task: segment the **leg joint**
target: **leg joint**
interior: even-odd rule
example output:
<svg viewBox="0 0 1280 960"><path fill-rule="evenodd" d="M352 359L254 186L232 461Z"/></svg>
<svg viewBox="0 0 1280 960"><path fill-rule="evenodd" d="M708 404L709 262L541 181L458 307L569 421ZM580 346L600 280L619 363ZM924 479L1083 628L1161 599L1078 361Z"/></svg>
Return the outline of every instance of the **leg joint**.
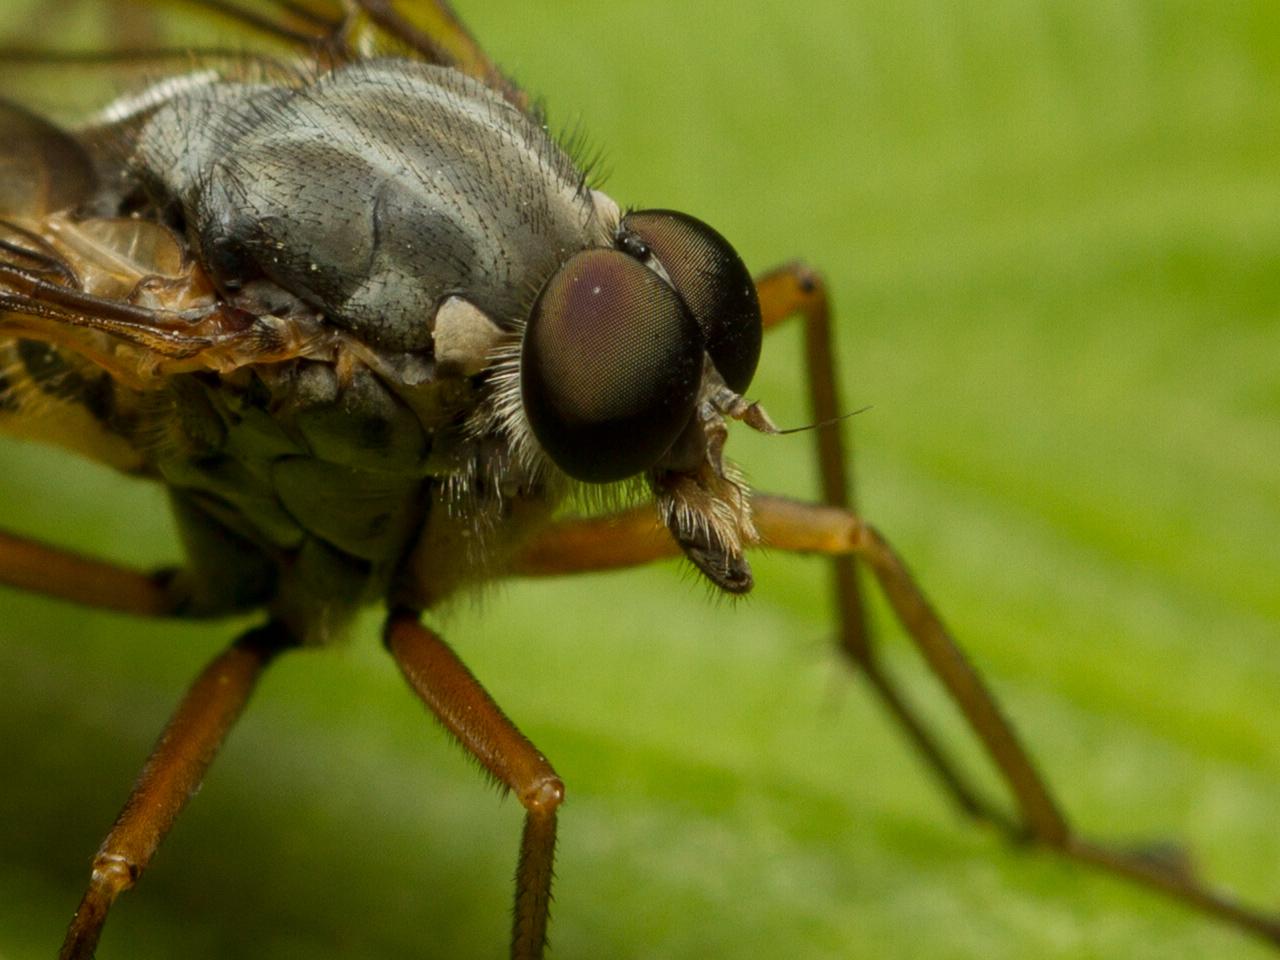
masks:
<svg viewBox="0 0 1280 960"><path fill-rule="evenodd" d="M565 788L562 780L552 772L537 778L526 789L521 791L519 795L521 803L531 815L553 815L565 798Z"/></svg>
<svg viewBox="0 0 1280 960"><path fill-rule="evenodd" d="M142 867L130 857L117 853L99 853L94 860L91 877L91 886L106 891L111 899L120 893L131 888L141 875Z"/></svg>
<svg viewBox="0 0 1280 960"><path fill-rule="evenodd" d="M271 621L240 636L233 645L238 649L254 653L261 657L265 662L284 650L298 646L299 642L296 636L283 624L277 621Z"/></svg>

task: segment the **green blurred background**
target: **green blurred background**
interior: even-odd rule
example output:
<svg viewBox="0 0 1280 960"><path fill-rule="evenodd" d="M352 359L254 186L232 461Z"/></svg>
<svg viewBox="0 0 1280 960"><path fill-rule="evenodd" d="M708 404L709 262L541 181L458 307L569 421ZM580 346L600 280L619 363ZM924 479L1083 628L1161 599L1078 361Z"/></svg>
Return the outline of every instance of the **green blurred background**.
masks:
<svg viewBox="0 0 1280 960"><path fill-rule="evenodd" d="M898 546L1001 697L1076 821L1100 836L1187 838L1210 873L1260 904L1280 901L1280 591L1280 383L1276 326L1280 309L1280 10L1273 3L1182 0L892 0L735 3L458 1L489 50L547 103L556 126L579 124L606 153L610 192L622 202L684 208L716 225L758 269L800 255L826 270L836 297L846 406L874 405L855 421L863 508ZM749 601L719 604L677 567L502 589L447 615L446 635L567 780L552 934L555 958L1260 958L1274 955L1246 937L1140 891L1046 856L1014 851L956 818L879 711L831 653L825 567L816 561L763 555ZM286 658L274 671L144 882L112 912L100 958L499 957L504 947L520 807L495 795L411 698L378 644L372 616L347 648ZM233 626L157 626L3 592L0 596L0 959L50 958L86 878L89 859L186 681L231 635ZM161 495L61 455L5 442L0 511L6 526L142 564L176 559ZM815 489L805 436L767 440L735 432L730 447L760 488L806 495ZM782 425L805 422L797 330L774 334L753 390ZM977 754L896 628L877 610L890 661L975 762Z"/></svg>

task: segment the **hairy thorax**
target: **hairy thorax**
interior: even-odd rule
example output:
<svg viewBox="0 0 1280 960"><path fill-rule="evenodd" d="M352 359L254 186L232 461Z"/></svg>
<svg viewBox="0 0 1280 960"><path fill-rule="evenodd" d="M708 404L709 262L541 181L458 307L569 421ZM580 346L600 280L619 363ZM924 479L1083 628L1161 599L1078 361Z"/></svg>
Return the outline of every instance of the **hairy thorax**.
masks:
<svg viewBox="0 0 1280 960"><path fill-rule="evenodd" d="M131 222L134 236L99 244L94 255L111 262L133 255L125 277L152 298L183 295L182 316L197 316L202 302L232 334L241 314L283 344L269 363L255 358L254 331L241 332L237 347L198 364L150 361L98 334L83 334L72 350L0 340L9 376L26 382L24 413L0 423L68 423L60 442L168 485L193 563L190 603L212 609L265 603L309 640L325 640L365 601L435 602L481 574L554 506L555 495L523 471L500 437L485 429L492 355L512 345L537 291L570 255L608 239L618 216L612 201L586 188L582 173L539 124L483 86L453 71L388 58L285 84L208 79L124 100L106 114L111 122L81 134L105 159L75 217L61 219L28 210L22 228L63 242L92 224ZM83 359L97 335L104 363L127 370L102 377Z"/></svg>

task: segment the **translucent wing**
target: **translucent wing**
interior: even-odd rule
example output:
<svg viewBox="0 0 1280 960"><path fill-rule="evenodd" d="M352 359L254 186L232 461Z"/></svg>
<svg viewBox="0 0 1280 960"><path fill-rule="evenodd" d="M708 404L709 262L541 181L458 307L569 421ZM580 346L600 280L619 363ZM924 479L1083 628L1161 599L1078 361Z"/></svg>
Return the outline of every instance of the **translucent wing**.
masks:
<svg viewBox="0 0 1280 960"><path fill-rule="evenodd" d="M264 329L245 336L239 317L193 324L196 305L208 293L184 259L178 269L169 253L175 239L158 223L99 229L99 235L87 236L87 227L55 216L74 207L94 176L86 140L64 134L48 120L103 119L88 112L127 92L206 70L258 78L275 70L290 83L307 71L391 53L457 69L482 81L524 110L528 98L496 68L444 0L28 0L15 0L0 8L0 40L20 37L0 50L0 228L0 332L66 337L69 326L99 331L171 361L202 357L212 366L294 354ZM229 334L234 332L236 345L227 353ZM111 275L114 283L93 283Z"/></svg>
<svg viewBox="0 0 1280 960"><path fill-rule="evenodd" d="M395 53L454 68L488 84L517 106L527 108L527 98L493 63L458 18L446 0L234 0L188 0L210 14L237 25L247 33L256 33L279 48L309 51L322 58L340 63L382 53Z"/></svg>
<svg viewBox="0 0 1280 960"><path fill-rule="evenodd" d="M229 371L248 364L286 359L324 348L322 332L307 324L247 313L222 302L178 235L161 223L134 217L80 215L80 207L93 196L97 174L87 142L18 105L0 101L0 432L49 440L126 470L141 470L139 414L170 374L192 370Z"/></svg>
<svg viewBox="0 0 1280 960"><path fill-rule="evenodd" d="M529 110L529 98L490 59L445 0L46 0L15 0L0 10L0 78L10 98L33 104L43 114L64 117L92 106L105 88L112 96L143 83L212 63L225 72L260 71L264 62L294 66L299 60L332 66L371 56L394 54L454 68L485 83L521 109ZM51 85L41 77L55 78L60 102L51 104L41 92ZM74 37L72 45L59 38Z"/></svg>
<svg viewBox="0 0 1280 960"><path fill-rule="evenodd" d="M130 446L148 442L130 434L127 421L172 374L193 370L225 371L302 356L336 356L332 332L304 317L281 318L244 311L221 300L182 238L156 220L96 216L83 208L95 179L98 146L91 131L71 135L58 126L102 123L114 115L99 112L111 102L116 110L153 90L214 69L219 76L284 78L281 83L359 59L391 53L457 69L485 83L523 111L528 99L489 59L444 0L8 0L0 6L0 315L0 432L35 434L125 468L138 466Z"/></svg>
<svg viewBox="0 0 1280 960"><path fill-rule="evenodd" d="M303 355L320 344L305 325L243 313L219 301L203 272L191 261L180 238L161 223L125 217L76 217L72 212L92 185L92 161L79 142L46 121L18 107L0 102L0 432L51 441L123 469L142 469L140 415L169 374L189 370L232 370L242 365Z"/></svg>

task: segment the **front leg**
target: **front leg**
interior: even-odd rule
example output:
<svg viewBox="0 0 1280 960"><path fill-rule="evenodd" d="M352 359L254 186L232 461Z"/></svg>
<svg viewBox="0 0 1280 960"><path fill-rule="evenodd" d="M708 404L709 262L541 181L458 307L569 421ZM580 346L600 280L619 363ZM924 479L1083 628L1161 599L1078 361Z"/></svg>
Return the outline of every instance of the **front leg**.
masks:
<svg viewBox="0 0 1280 960"><path fill-rule="evenodd" d="M853 466L853 448L845 421L838 419L848 411L842 407L835 361L830 293L820 272L797 260L757 277L756 281L765 329L774 329L793 316L803 320L805 372L813 422L825 425L814 432L823 503L847 511L856 511ZM855 555L837 554L831 558L832 587L838 624L837 644L844 657L867 682L956 807L967 816L994 824L1016 839L1022 828L979 790L947 751L886 666L869 631Z"/></svg>
<svg viewBox="0 0 1280 960"><path fill-rule="evenodd" d="M504 790L512 790L527 810L517 870L510 960L540 960L544 951L551 893L557 810L564 797L564 785L546 759L505 715L457 656L439 636L420 623L417 614L404 612L391 615L385 630L385 643L415 692L442 723Z"/></svg>
<svg viewBox="0 0 1280 960"><path fill-rule="evenodd" d="M1080 835L1067 820L1009 719L891 545L876 529L849 510L759 494L753 498L754 519L765 545L784 552L859 559L868 565L908 635L988 753L1017 804L1018 817L999 816L998 823L1016 837L1154 889L1280 946L1280 915L1241 905L1231 894L1207 884L1187 867L1183 858L1098 843ZM647 506L604 517L559 521L546 527L509 562L508 573L520 576L550 576L618 569L677 556L680 551Z"/></svg>
<svg viewBox="0 0 1280 960"><path fill-rule="evenodd" d="M936 678L942 684L984 746L1015 799L1031 840L1073 859L1099 867L1158 890L1280 946L1280 915L1247 908L1226 892L1210 886L1193 873L1186 857L1097 843L1081 835L1067 822L1048 786L985 682L968 660L896 551L874 527L849 512L773 497L757 497L753 502L761 535L774 547L793 552L829 555L856 554L869 565L899 619Z"/></svg>
<svg viewBox="0 0 1280 960"><path fill-rule="evenodd" d="M206 667L186 694L157 743L114 826L94 858L90 882L65 937L58 960L92 960L110 908L119 895L136 884L186 804L195 793L224 740L247 703L260 675L279 653L294 644L293 638L280 626L272 624L245 634Z"/></svg>

